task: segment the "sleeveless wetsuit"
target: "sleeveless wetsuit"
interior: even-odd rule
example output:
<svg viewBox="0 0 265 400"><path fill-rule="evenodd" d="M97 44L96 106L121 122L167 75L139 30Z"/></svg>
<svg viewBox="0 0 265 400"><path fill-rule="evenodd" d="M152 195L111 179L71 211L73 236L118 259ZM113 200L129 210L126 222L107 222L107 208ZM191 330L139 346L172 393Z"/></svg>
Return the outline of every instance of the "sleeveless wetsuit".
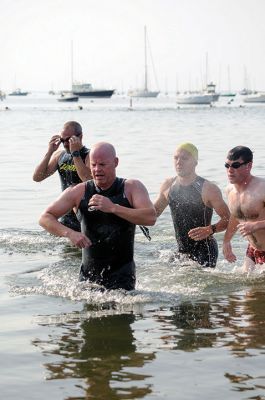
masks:
<svg viewBox="0 0 265 400"><path fill-rule="evenodd" d="M85 196L80 203L77 215L80 222L82 232L92 241L92 245L88 248L82 249L82 261L80 273L80 280L89 280L103 286L108 289L116 289L121 288L127 290L133 290L135 287L135 264L133 259L134 245L135 225L111 213L105 213L98 210L88 211L88 203L91 197L95 194L99 194L109 198L114 203L126 207L131 208L130 204L124 193L124 184L125 180L121 178L116 178L113 184L108 190L104 191L97 187L92 179L86 182Z"/></svg>
<svg viewBox="0 0 265 400"><path fill-rule="evenodd" d="M218 248L216 240L212 235L201 241L195 241L188 237L188 233L192 228L210 225L213 212L213 209L208 207L203 203L202 196L202 190L205 179L201 177L197 176L194 182L187 186L183 186L174 181L169 191L168 199L175 231L176 238L180 253L184 253L193 260L206 267L215 267L218 255Z"/></svg>
<svg viewBox="0 0 265 400"><path fill-rule="evenodd" d="M77 184L82 182L78 174L71 154L64 151L60 156L58 162L57 169L60 177L62 192L69 187ZM79 221L78 221L74 212L70 211L61 218L60 221L62 224L68 227L77 231L81 230ZM80 151L80 155L84 163L89 151L84 145Z"/></svg>

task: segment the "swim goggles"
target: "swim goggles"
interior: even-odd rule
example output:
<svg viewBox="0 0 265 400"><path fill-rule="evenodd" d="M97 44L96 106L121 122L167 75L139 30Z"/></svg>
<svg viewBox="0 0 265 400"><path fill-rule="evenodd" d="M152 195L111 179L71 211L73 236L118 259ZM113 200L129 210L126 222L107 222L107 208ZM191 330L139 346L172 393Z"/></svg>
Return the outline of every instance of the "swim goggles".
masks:
<svg viewBox="0 0 265 400"><path fill-rule="evenodd" d="M247 164L251 161L245 161L241 163L239 162L234 162L231 164L226 163L224 164L225 168L228 168L226 169L230 168L237 169L243 165Z"/></svg>

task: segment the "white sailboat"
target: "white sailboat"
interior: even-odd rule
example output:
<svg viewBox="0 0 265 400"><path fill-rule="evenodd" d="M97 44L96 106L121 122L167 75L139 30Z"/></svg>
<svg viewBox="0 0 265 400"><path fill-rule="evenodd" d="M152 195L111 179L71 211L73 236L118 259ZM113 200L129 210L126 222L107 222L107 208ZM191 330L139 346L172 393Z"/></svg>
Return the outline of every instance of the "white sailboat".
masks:
<svg viewBox="0 0 265 400"><path fill-rule="evenodd" d="M58 99L57 97L57 101L62 102L77 102L79 99L78 95L77 95L71 91L67 90L61 92L61 95ZM71 40L71 86L73 86L73 43Z"/></svg>
<svg viewBox="0 0 265 400"><path fill-rule="evenodd" d="M213 100L213 96L210 94L204 93L206 94L201 93L195 94L197 93L188 93L184 94L181 94L177 96L176 101L177 104L200 105L209 105L211 104Z"/></svg>
<svg viewBox="0 0 265 400"><path fill-rule="evenodd" d="M265 103L265 93L258 93L256 94L250 95L245 97L243 100L245 103Z"/></svg>
<svg viewBox="0 0 265 400"><path fill-rule="evenodd" d="M146 25L144 28L144 50L145 60L144 83L144 88L142 89L138 89L130 90L128 93L129 96L134 97L150 98L154 98L157 97L160 92L161 91L150 91L148 88L148 76L147 57L147 38Z"/></svg>

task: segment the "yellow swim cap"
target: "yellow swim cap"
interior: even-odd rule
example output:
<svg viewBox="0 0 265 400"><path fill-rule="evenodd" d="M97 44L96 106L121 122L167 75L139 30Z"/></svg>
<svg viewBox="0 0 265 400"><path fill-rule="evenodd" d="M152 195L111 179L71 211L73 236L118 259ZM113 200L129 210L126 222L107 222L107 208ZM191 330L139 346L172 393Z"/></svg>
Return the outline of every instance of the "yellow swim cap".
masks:
<svg viewBox="0 0 265 400"><path fill-rule="evenodd" d="M185 150L190 153L195 160L198 161L198 151L197 147L192 144L193 143L188 143L183 143L178 146L177 149L177 150L181 150L181 149Z"/></svg>

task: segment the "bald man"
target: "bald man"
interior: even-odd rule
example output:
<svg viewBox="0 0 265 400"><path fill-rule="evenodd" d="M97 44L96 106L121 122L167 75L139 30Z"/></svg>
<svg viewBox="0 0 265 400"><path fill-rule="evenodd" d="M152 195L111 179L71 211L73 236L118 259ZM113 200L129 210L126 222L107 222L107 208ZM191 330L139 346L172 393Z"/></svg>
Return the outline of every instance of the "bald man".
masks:
<svg viewBox="0 0 265 400"><path fill-rule="evenodd" d="M40 225L52 234L68 238L73 244L82 249L82 261L80 273L80 280L88 280L109 289L118 289L133 290L135 285L134 241L135 225L154 225L156 218L156 212L145 187L140 181L133 179L125 179L116 177L116 169L119 160L116 155L115 148L110 144L103 141L93 146L90 152L90 167L93 179L65 190L59 198L48 207L40 217ZM81 232L77 232L61 224L58 219L70 209L75 209L81 224Z"/></svg>
<svg viewBox="0 0 265 400"><path fill-rule="evenodd" d="M216 240L213 235L226 229L229 218L229 210L222 197L221 191L216 185L197 175L195 171L198 161L198 149L191 143L183 143L178 146L174 154L174 162L177 175L165 180L160 189L160 193L154 204L158 217L169 204L174 227L178 247L178 252L185 255L190 259L195 261L204 267L215 267L218 256L218 246ZM213 210L217 213L220 218L216 224L211 224Z"/></svg>

